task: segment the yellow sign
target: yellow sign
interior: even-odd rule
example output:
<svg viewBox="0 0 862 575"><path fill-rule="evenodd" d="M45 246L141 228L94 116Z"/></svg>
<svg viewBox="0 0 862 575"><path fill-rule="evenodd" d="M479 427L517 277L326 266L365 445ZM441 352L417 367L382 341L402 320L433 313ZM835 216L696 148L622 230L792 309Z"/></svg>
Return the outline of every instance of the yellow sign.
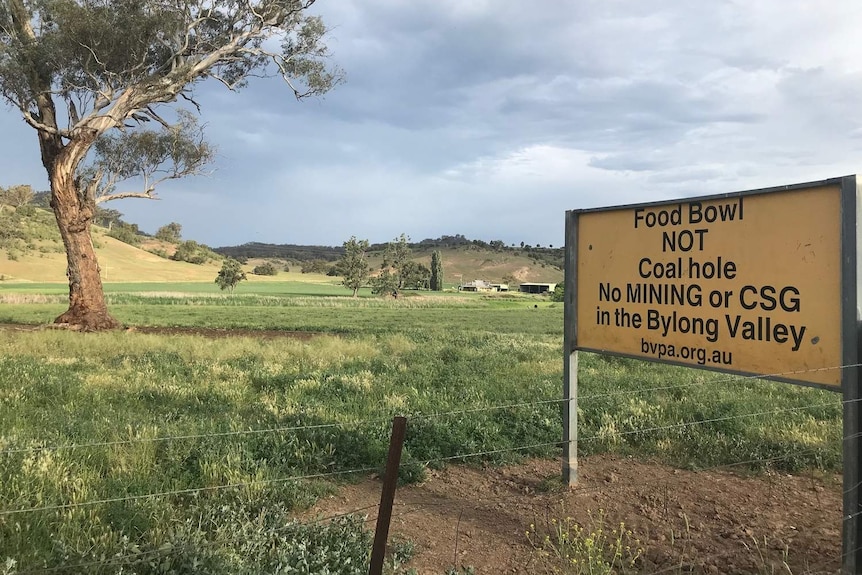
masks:
<svg viewBox="0 0 862 575"><path fill-rule="evenodd" d="M710 199L578 213L577 284L577 326L576 347L729 371L764 375L840 387L842 350L841 305L841 187L836 185L758 194L746 194Z"/></svg>

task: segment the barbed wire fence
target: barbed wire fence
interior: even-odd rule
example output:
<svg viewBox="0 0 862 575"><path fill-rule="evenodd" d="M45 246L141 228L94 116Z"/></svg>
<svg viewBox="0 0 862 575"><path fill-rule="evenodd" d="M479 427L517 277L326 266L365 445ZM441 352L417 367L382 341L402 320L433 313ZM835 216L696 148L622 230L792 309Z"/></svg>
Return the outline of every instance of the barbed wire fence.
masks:
<svg viewBox="0 0 862 575"><path fill-rule="evenodd" d="M99 498L80 501L13 507L0 507L0 521L8 520L21 521L35 514L46 513L118 503L130 503L143 500L210 493L320 479L336 480L344 477L376 473L384 466L382 461L377 465L284 476L273 478ZM129 438L119 440L48 444L0 449L0 457L42 453L100 449L137 444L244 437L267 434L280 434L336 428L360 428L364 426L379 426L390 419L382 416L349 422L271 427L267 428ZM577 440L584 444L623 440L631 436L652 434L729 421L773 417L809 410L840 407L845 402L836 396L835 401L817 401L809 404L702 418L695 420L583 435ZM184 551L180 546L167 550L157 549L58 566L21 566L18 574L54 573L65 570L71 572L102 566L120 566ZM522 445L449 454L420 461L426 467L487 459L491 456L529 454L539 450L562 449L562 440L526 443ZM593 394L582 394L578 400L580 405L617 396L647 396L654 393L682 390L707 385L746 383L763 377L729 377L707 382L699 381L673 385L647 386ZM408 415L408 435L411 422L442 419L485 412L562 405L566 399L539 399L535 401L473 407L430 413L414 413ZM699 469L700 474L750 467L759 467L802 455L813 455L830 446L788 449L784 454L737 460ZM432 508L449 508L449 513L464 512L464 505L459 509L448 501L409 503L396 501L397 512L392 519L408 517ZM357 514L365 514L369 522L376 520L375 503L308 520L305 524L318 524ZM577 487L571 494L576 497L599 493L621 496L625 493L621 485L600 484ZM820 561L807 572L812 573L835 568L840 562L839 556ZM724 555L700 555L696 560L702 563L721 559ZM826 369L844 369L859 366L849 365ZM771 377L789 376L800 372L789 372ZM652 487L660 486L661 480L653 479ZM840 527L841 515L834 518L834 523ZM458 548L457 528L453 545ZM844 486L845 491L862 486ZM224 541L217 541L212 545L224 545Z"/></svg>

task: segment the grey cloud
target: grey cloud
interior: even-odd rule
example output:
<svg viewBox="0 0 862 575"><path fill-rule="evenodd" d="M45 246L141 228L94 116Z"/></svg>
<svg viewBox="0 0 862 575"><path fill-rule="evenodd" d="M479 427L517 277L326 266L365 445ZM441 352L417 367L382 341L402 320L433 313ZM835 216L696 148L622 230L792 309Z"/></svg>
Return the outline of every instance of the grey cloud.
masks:
<svg viewBox="0 0 862 575"><path fill-rule="evenodd" d="M161 189L162 202L125 202L113 206L151 231L171 220L182 222L186 235L214 245L255 241L338 244L352 234L383 242L404 231L417 239L446 233L543 245L562 242L562 214L565 209L635 202L812 180L854 172L862 149L860 49L854 37L862 22L849 3L825 2L813 10L789 10L782 1L682 3L675 0L559 2L528 6L513 0L332 0L315 4L329 26L333 61L346 70L348 82L321 99L298 102L277 79L254 81L238 95L206 83L196 89L210 137L220 150L213 175L174 183ZM44 178L33 133L12 116L1 115L0 167L5 178Z"/></svg>

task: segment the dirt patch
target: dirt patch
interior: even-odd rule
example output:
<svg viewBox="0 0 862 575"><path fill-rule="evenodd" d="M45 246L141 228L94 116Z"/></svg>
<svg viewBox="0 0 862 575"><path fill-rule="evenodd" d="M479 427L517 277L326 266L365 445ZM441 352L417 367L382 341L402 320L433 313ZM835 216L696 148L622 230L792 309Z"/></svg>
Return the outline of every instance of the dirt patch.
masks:
<svg viewBox="0 0 862 575"><path fill-rule="evenodd" d="M417 553L410 564L422 574L442 575L449 566L473 566L477 573L543 573L525 536L532 523L541 531L555 519L571 517L583 525L590 523L590 516L603 512L609 530L623 521L645 549L638 565L641 573L835 573L839 567L841 547L841 477L833 475L818 477L768 473L748 477L728 471L690 472L659 464L605 456L594 456L580 461L579 485L571 490L560 487L558 462L534 459L522 465L493 468L454 466L431 472L426 483L398 488L390 535L414 541ZM320 502L306 517L327 516L378 504L382 485L377 478L368 478ZM366 512L373 526L377 508Z"/></svg>

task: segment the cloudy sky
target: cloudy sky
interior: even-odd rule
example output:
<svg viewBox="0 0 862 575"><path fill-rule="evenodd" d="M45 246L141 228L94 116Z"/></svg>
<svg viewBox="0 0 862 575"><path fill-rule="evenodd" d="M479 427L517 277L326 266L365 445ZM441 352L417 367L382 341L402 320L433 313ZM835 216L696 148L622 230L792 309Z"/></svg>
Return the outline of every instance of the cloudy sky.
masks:
<svg viewBox="0 0 862 575"><path fill-rule="evenodd" d="M856 173L862 165L862 3L854 0L707 0L699 3L670 0L546 0L531 3L511 0L319 0L314 9L331 29L328 39L334 62L345 71L347 82L321 99L298 102L278 79L262 80L235 94L208 83L196 91L209 137L219 150L212 174L162 186L161 201L124 200L107 205L150 232L171 220L182 224L184 237L219 246L252 242L338 245L352 235L382 243L404 232L416 240L448 234L488 240L561 245L565 210L776 186ZM10 108L0 110L0 185L26 183L47 190L35 135Z"/></svg>

